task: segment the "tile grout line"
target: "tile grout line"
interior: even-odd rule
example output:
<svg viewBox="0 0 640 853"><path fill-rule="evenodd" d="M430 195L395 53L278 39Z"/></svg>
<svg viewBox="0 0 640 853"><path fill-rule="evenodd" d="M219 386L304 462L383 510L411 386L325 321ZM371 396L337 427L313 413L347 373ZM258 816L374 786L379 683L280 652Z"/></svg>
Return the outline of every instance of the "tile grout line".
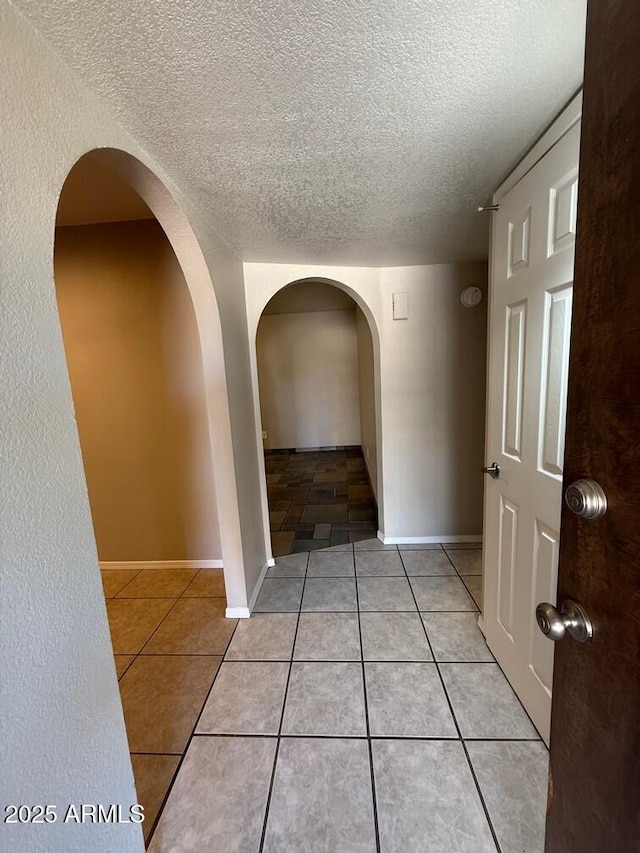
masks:
<svg viewBox="0 0 640 853"><path fill-rule="evenodd" d="M544 744L541 735L531 717L513 688L502 667L491 651L489 648L494 660L485 662L496 664L505 679L518 703L531 723L538 736L538 739ZM474 595L465 581L465 577L483 577L482 574L478 575L462 575L455 565L451 557L445 549L448 558L456 572L459 578L463 583L468 593L478 608L482 616L482 612L478 606ZM455 661L449 662L441 661L441 663L477 663L475 662L467 662ZM474 550L472 549L464 549L467 550Z"/></svg>
<svg viewBox="0 0 640 853"><path fill-rule="evenodd" d="M420 615L422 611L420 611L414 591L407 573L407 578L418 612L425 636L427 640L446 700L455 726L458 733L458 737L462 747L483 811L496 848L497 853L502 853L501 849L487 806L474 770L471 761L459 724L440 669L439 663L436 658L424 621ZM402 559L402 554L399 555L406 573L406 568Z"/></svg>
<svg viewBox="0 0 640 853"><path fill-rule="evenodd" d="M363 687L364 706L368 752L369 757L372 801L374 828L377 853L381 851L380 842L376 789L375 784L375 775L373 759L373 751L370 727L368 702L364 656L364 649L362 637L361 620L361 614L359 601L358 578L356 564L357 557L355 546L354 547L353 557L354 563L356 602L356 607L360 645L360 652Z"/></svg>
<svg viewBox="0 0 640 853"><path fill-rule="evenodd" d="M193 739L204 709L208 701L230 645L232 641L238 626L240 620L236 620L236 624L231 633L213 678L196 719L190 735L186 743L178 764L168 787L151 829L145 846L148 847L152 839L179 774L185 758Z"/></svg>
<svg viewBox="0 0 640 853"><path fill-rule="evenodd" d="M267 826L273 791L282 735L282 730L289 687L293 665L293 660L301 616L303 599L307 576L310 552L307 552L307 557L298 611L296 624L291 651L291 657L289 661L289 669L283 699L272 769L271 773L259 846L258 853L263 853L266 836Z"/></svg>
<svg viewBox="0 0 640 853"><path fill-rule="evenodd" d="M241 738L276 739L276 735L258 733L236 732L194 732L193 738ZM457 736L376 735L371 737L371 740L430 741L444 741L457 742L462 739ZM322 734L295 734L284 733L279 737L284 740L307 739L334 739L364 741L368 739L366 735ZM463 739L471 743L542 743L539 737L527 738L488 738L484 737L470 738ZM169 755L178 756L182 753L170 753L166 752L156 753L137 752L131 754L154 755ZM408 663L427 664L433 664L429 661L417 661ZM336 663L335 659L321 663ZM243 663L243 661L230 661L234 663ZM359 661L349 661L354 664Z"/></svg>

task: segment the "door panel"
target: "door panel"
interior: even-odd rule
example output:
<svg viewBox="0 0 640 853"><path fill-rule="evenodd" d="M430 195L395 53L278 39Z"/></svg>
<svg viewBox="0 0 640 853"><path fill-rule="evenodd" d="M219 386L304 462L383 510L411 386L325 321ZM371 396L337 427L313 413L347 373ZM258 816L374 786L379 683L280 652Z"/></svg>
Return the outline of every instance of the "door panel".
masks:
<svg viewBox="0 0 640 853"><path fill-rule="evenodd" d="M549 738L553 645L538 641L534 610L544 590L543 599L555 602L562 485L570 331L580 127L576 123L553 147L502 199L493 221L487 455L487 464L496 460L501 470L500 479L486 481L484 624L488 644L545 740Z"/></svg>
<svg viewBox="0 0 640 853"><path fill-rule="evenodd" d="M572 286L565 286L546 294L541 394L541 420L539 432L539 470L561 480L565 439L567 388L571 324Z"/></svg>
<svg viewBox="0 0 640 853"><path fill-rule="evenodd" d="M640 66L640 14L636 0L599 0L588 5L582 146L581 150L573 325L570 364L564 486L580 478L591 478L601 485L608 498L607 512L599 521L586 520L563 508L559 566L558 600L573 599L585 608L593 623L593 641L581 645L567 636L556 645L551 730L551 776L546 853L636 853L640 848Z"/></svg>

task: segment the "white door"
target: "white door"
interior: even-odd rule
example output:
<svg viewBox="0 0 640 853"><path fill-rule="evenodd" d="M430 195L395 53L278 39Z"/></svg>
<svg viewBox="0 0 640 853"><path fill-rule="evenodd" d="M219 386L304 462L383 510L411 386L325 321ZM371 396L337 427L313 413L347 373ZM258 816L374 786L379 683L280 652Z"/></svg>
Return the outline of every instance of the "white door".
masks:
<svg viewBox="0 0 640 853"><path fill-rule="evenodd" d="M576 123L499 202L500 210L493 214L490 295L487 463L496 462L500 469L499 479L485 478L484 626L488 645L546 742L549 736L554 645L536 628L535 607L541 601L556 602L558 554L570 331L580 129Z"/></svg>

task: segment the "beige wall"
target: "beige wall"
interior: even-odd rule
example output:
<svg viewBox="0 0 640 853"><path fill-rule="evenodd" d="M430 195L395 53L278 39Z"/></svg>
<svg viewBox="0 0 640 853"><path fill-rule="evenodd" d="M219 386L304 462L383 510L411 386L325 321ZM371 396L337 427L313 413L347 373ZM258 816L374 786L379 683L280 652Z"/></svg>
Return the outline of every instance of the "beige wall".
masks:
<svg viewBox="0 0 640 853"><path fill-rule="evenodd" d="M372 489L377 501L377 452L374 385L374 358L372 338L368 323L362 311L357 307L356 312L357 338L358 368L360 411L361 445Z"/></svg>
<svg viewBox="0 0 640 853"><path fill-rule="evenodd" d="M484 429L486 342L486 298L477 309L465 309L460 303L460 291L472 284L487 292L487 264L477 263L382 268L330 267L311 265L244 263L245 285L249 326L254 328L266 302L286 284L301 279L322 279L340 282L358 301L374 325L374 374L380 390L380 411L376 413L377 431L378 501L380 533L391 542L423 542L478 537L482 534ZM405 320L393 320L393 293L408 293L409 317ZM263 491L263 508L267 505Z"/></svg>
<svg viewBox="0 0 640 853"><path fill-rule="evenodd" d="M218 560L221 555L214 491L213 472L208 439L201 355L194 313L184 276L162 229L155 220L57 228L55 255L56 291L100 561Z"/></svg>
<svg viewBox="0 0 640 853"><path fill-rule="evenodd" d="M316 311L293 313L264 314L259 324L256 342L262 425L267 434L265 448L302 448L360 444L360 423L356 320L353 302L350 310Z"/></svg>
<svg viewBox="0 0 640 853"><path fill-rule="evenodd" d="M217 236L211 200L189 187L183 176L168 172L160 157L145 150L95 98L10 3L0 3L0 72L3 82L0 173L0 240L2 259L0 361L2 365L0 439L3 457L0 509L3 614L0 623L0 642L5 688L0 744L5 779L10 779L12 803L135 803L136 796L106 612L54 288L53 261L54 224L60 190L74 163L87 151L121 152L136 180L135 185L172 240L194 299L205 360L211 443L216 465L216 484L224 498L219 501L228 603L244 610L266 560L260 493L260 475L242 264ZM61 823L2 828L3 847L15 853L108 853L140 853L145 848L139 824L68 825Z"/></svg>

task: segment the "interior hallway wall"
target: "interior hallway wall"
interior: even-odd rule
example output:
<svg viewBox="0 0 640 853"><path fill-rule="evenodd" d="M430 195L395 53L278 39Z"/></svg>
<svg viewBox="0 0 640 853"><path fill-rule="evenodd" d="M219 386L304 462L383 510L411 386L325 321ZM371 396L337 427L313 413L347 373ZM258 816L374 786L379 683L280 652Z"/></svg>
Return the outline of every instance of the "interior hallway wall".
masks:
<svg viewBox="0 0 640 853"><path fill-rule="evenodd" d="M296 313L264 313L260 321L256 339L262 426L267 435L264 445L266 449L360 445L360 422L357 335L355 306L352 302L350 309Z"/></svg>
<svg viewBox="0 0 640 853"><path fill-rule="evenodd" d="M380 338L380 367L381 420L377 430L380 446L376 455L382 467L383 496L378 495L378 506L383 507L381 533L388 540L422 540L430 538L477 537L482 534L485 375L486 353L486 299L476 309L464 309L459 296L464 287L475 284L487 293L487 263L449 264L385 268L327 267L284 264L244 263L245 285L249 326L255 328L264 305L284 285L303 278L329 279L341 282L362 300L374 318ZM409 319L393 320L393 293L408 294Z"/></svg>
<svg viewBox="0 0 640 853"><path fill-rule="evenodd" d="M377 445L375 414L374 377L374 358L372 338L368 323L361 309L356 306L356 325L360 411L360 419L361 445L371 487L377 502L378 498Z"/></svg>
<svg viewBox="0 0 640 853"><path fill-rule="evenodd" d="M87 151L112 147L128 152L157 174L192 227L212 279L223 332L224 359L208 388L213 400L228 406L234 453L224 466L216 465L216 483L225 490L234 476L240 517L234 522L235 503L219 501L223 542L237 580L237 604L246 604L265 562L258 459L242 264L217 236L209 200L189 190L183 176L168 174L157 154L146 151L99 102L11 4L0 2L0 72L3 82L2 157L0 161L0 238L2 262L0 361L2 365L0 437L3 459L0 508L3 616L0 625L3 678L3 725L0 732L4 802L31 803L121 803L125 809L137 801L117 681L54 288L53 243L58 195L73 164ZM143 853L142 829L136 824L65 824L60 820L52 824L0 825L0 847L16 853ZM157 209L175 227L170 232L178 239L177 227L186 227L176 207ZM165 196L151 185L155 200L163 204ZM181 256L199 270L200 261Z"/></svg>
<svg viewBox="0 0 640 853"><path fill-rule="evenodd" d="M58 303L99 557L102 562L220 560L221 551L207 421L202 359L193 307L184 275L164 232L155 220L57 228L55 250L55 278Z"/></svg>

